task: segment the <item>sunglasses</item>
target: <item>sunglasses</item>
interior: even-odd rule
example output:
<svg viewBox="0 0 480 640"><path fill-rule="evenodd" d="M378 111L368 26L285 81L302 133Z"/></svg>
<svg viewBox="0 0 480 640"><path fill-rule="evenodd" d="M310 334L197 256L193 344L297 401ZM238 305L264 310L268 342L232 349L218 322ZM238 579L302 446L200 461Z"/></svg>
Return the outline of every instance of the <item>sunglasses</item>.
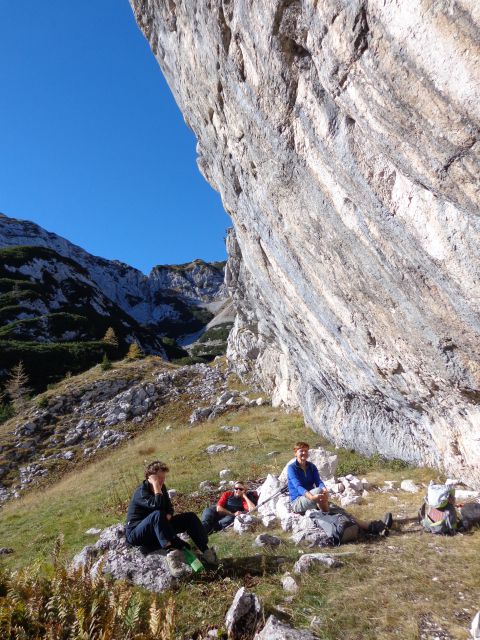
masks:
<svg viewBox="0 0 480 640"><path fill-rule="evenodd" d="M234 487L234 490L244 490L244 487Z"/></svg>

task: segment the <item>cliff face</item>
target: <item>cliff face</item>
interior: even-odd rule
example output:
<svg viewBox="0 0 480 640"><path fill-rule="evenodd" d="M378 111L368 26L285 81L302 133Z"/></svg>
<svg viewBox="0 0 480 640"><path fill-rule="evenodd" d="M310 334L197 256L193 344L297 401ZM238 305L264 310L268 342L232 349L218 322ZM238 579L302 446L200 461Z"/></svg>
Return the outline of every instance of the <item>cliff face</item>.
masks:
<svg viewBox="0 0 480 640"><path fill-rule="evenodd" d="M479 38L480 8L475 0L282 0L259 2L248 0L129 0L190 127L198 137L198 165L209 182L219 190L236 229L229 239L227 280L239 308L228 355L241 371L253 371L278 401L302 406L308 424L340 444L441 467L480 486L479 169Z"/></svg>

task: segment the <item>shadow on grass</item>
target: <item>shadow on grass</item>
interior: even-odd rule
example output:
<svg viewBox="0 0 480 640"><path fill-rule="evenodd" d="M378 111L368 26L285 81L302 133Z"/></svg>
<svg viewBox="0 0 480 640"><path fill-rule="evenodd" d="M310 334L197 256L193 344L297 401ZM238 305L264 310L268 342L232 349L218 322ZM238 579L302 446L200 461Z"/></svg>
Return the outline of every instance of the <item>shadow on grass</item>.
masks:
<svg viewBox="0 0 480 640"><path fill-rule="evenodd" d="M222 558L221 562L215 572L217 576L235 578L239 578L247 576L263 576L276 573L283 565L290 561L287 557L270 555L263 555L260 554L251 556L236 558Z"/></svg>

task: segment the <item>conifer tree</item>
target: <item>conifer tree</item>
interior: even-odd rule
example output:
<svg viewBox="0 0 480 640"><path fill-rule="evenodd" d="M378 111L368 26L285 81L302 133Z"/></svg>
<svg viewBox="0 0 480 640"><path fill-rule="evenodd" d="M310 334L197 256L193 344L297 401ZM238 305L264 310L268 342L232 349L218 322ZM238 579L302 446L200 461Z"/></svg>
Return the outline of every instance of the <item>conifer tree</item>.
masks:
<svg viewBox="0 0 480 640"><path fill-rule="evenodd" d="M104 353L104 355L100 367L101 365L102 370L105 371L110 370L112 367L112 365L106 353Z"/></svg>
<svg viewBox="0 0 480 640"><path fill-rule="evenodd" d="M112 327L108 327L107 331L102 339L102 341L116 348L118 347L118 339L114 330Z"/></svg>
<svg viewBox="0 0 480 640"><path fill-rule="evenodd" d="M19 361L17 365L13 367L5 386L5 390L10 399L11 404L15 412L20 411L24 406L26 401L31 394L31 390L28 385L29 383L29 379L24 367L23 362Z"/></svg>
<svg viewBox="0 0 480 640"><path fill-rule="evenodd" d="M134 341L136 342L131 343L126 357L130 360L138 359L144 357L144 354L141 348L138 343L139 342Z"/></svg>

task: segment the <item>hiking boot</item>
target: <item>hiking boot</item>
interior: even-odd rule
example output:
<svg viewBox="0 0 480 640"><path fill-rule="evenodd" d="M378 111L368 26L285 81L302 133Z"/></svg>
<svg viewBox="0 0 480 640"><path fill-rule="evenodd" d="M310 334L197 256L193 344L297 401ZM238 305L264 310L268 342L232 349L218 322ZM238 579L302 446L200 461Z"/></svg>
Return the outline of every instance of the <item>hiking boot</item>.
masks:
<svg viewBox="0 0 480 640"><path fill-rule="evenodd" d="M185 557L183 551L177 549L173 549L167 553L166 560L167 566L172 577L177 578L181 578L191 574L192 570L189 565L185 561Z"/></svg>
<svg viewBox="0 0 480 640"><path fill-rule="evenodd" d="M369 524L367 532L369 534L378 536L381 535L388 535L388 529L387 529L384 521L383 521L377 520L379 521L371 521Z"/></svg>
<svg viewBox="0 0 480 640"><path fill-rule="evenodd" d="M382 519L383 523L384 523L387 530L391 530L393 523L393 517L391 512L386 512L388 513L385 513Z"/></svg>
<svg viewBox="0 0 480 640"><path fill-rule="evenodd" d="M207 564L213 566L219 565L218 564L218 558L215 549L211 547L205 550L201 555L201 560Z"/></svg>

